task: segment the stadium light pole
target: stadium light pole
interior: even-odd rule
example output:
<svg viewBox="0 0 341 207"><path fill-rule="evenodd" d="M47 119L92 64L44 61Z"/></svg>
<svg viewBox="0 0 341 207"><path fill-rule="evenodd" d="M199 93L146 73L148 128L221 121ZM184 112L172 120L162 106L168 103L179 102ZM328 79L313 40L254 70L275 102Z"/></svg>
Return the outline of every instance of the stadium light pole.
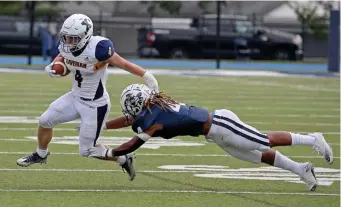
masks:
<svg viewBox="0 0 341 207"><path fill-rule="evenodd" d="M216 68L219 69L220 67L220 21L221 5L221 1L217 1L216 3L217 7L216 9L217 9L216 28L216 52L217 50L216 55Z"/></svg>
<svg viewBox="0 0 341 207"><path fill-rule="evenodd" d="M33 33L34 29L35 13L35 9L36 3L35 1L32 1L28 2L28 7L30 19L30 33L29 40L28 57L28 64L31 65L32 61L32 56L33 50L32 52L33 46Z"/></svg>

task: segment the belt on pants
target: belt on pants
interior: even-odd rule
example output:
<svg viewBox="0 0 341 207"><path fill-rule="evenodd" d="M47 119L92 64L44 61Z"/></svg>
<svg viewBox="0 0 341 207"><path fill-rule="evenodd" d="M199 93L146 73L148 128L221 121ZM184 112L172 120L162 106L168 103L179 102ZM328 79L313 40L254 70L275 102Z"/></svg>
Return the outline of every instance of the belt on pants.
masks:
<svg viewBox="0 0 341 207"><path fill-rule="evenodd" d="M92 99L80 97L81 100L86 101L94 101L100 98L102 97L100 97Z"/></svg>

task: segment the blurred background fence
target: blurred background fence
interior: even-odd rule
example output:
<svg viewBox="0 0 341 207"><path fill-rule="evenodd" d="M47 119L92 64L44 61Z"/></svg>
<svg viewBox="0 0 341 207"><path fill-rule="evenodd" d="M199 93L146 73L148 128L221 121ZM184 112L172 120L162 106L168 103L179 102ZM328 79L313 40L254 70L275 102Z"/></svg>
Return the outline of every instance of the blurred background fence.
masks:
<svg viewBox="0 0 341 207"><path fill-rule="evenodd" d="M57 39L59 29L66 17L74 13L84 13L93 19L95 34L103 35L113 40L117 51L124 56L133 57L138 57L138 29L147 25L153 26L158 18L168 18L179 21L175 25L186 24L194 17L204 14L216 14L216 2L212 1L171 2L163 1L146 1L126 2L122 1L108 2L89 2L85 1L73 2L36 2L33 47L33 55L50 55ZM304 59L315 59L325 61L328 57L329 41L329 12L340 7L337 1L302 2L282 1L260 2L242 1L222 1L221 14L242 15L247 16L254 25L268 28L274 30L282 31L300 35L303 40L303 49ZM28 6L30 2L0 2L0 50L0 54L13 55L20 55L27 54L27 45L29 41L29 30L30 26ZM166 27L167 23L161 24ZM172 23L168 23L171 28Z"/></svg>

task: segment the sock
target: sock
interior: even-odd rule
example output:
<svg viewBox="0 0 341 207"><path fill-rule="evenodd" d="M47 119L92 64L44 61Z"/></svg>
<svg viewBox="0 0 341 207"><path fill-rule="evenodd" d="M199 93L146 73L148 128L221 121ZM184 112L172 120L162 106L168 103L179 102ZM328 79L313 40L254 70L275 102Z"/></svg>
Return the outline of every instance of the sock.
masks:
<svg viewBox="0 0 341 207"><path fill-rule="evenodd" d="M277 167L287 170L288 170L298 175L301 175L302 173L302 168L300 167L300 163L296 162L285 156L280 153L281 152L276 151L274 163L274 166Z"/></svg>
<svg viewBox="0 0 341 207"><path fill-rule="evenodd" d="M118 163L120 164L118 165L123 165L126 161L127 160L126 156L119 156L116 161ZM113 157L112 150L110 150L107 152L107 156L109 157Z"/></svg>
<svg viewBox="0 0 341 207"><path fill-rule="evenodd" d="M294 133L290 133L290 134L292 138L292 145L306 145L313 146L315 142L315 137L307 135L296 134Z"/></svg>
<svg viewBox="0 0 341 207"><path fill-rule="evenodd" d="M36 150L37 154L42 158L45 158L47 156L48 150L49 149L40 149L39 146Z"/></svg>
<svg viewBox="0 0 341 207"><path fill-rule="evenodd" d="M126 161L126 156L119 156L117 162L121 165L123 165Z"/></svg>

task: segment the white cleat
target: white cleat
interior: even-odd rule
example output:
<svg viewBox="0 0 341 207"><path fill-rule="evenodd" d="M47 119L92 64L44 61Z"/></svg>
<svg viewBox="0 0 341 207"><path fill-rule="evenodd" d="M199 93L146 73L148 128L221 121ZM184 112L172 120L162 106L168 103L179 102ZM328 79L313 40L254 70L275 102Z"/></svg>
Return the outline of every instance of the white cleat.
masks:
<svg viewBox="0 0 341 207"><path fill-rule="evenodd" d="M135 163L135 153L133 152L134 153L130 153L124 156L126 156L126 161L125 163L121 165L122 169L123 169L128 173L129 179L130 181L134 180L136 176Z"/></svg>
<svg viewBox="0 0 341 207"><path fill-rule="evenodd" d="M312 163L308 162L307 163L303 163L301 164L303 172L301 176L301 180L305 182L308 187L308 191L315 191L318 183L317 182L315 175L314 169L312 165Z"/></svg>
<svg viewBox="0 0 341 207"><path fill-rule="evenodd" d="M315 141L313 148L314 149L319 153L321 153L324 157L326 161L328 164L332 164L333 162L333 154L332 149L329 144L325 141L323 134L318 132L313 133L308 135L311 136L315 137L316 140Z"/></svg>

